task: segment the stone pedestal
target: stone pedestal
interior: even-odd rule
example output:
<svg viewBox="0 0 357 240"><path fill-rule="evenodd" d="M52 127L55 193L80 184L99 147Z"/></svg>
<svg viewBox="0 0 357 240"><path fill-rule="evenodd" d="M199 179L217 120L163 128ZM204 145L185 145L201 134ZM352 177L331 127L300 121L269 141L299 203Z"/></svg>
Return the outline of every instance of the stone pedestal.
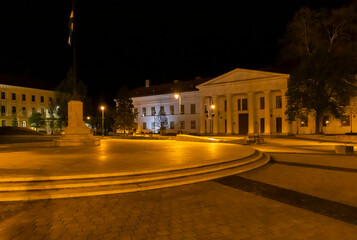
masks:
<svg viewBox="0 0 357 240"><path fill-rule="evenodd" d="M65 129L65 135L59 139L55 140L55 146L81 146L85 145L90 146L96 146L100 145L100 137L96 137L91 134L90 130L83 121L83 102L76 100L71 100L68 104L68 125Z"/></svg>

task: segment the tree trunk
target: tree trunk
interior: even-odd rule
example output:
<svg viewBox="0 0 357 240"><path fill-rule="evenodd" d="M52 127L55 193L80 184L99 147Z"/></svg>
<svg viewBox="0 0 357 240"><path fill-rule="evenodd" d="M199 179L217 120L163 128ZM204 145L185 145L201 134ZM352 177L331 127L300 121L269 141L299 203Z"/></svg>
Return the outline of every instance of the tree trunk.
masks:
<svg viewBox="0 0 357 240"><path fill-rule="evenodd" d="M315 122L315 134L321 134L322 132L322 114L320 112L316 111Z"/></svg>

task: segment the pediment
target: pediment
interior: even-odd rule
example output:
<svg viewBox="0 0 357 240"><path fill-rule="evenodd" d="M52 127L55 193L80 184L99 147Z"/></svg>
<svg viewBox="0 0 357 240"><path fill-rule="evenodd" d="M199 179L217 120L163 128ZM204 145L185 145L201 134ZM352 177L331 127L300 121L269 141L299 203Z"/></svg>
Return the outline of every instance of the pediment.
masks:
<svg viewBox="0 0 357 240"><path fill-rule="evenodd" d="M271 78L284 77L288 77L288 74L285 74L270 72L254 70L250 70L246 69L237 68L233 70L217 77L197 86L198 88L202 86L206 86L222 84L238 83L239 82L253 80L263 80Z"/></svg>

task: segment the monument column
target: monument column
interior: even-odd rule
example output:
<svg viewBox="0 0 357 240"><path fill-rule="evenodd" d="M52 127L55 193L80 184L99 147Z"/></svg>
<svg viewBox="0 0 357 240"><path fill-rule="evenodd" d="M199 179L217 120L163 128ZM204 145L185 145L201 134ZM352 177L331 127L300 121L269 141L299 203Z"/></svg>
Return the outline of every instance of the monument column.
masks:
<svg viewBox="0 0 357 240"><path fill-rule="evenodd" d="M227 111L226 115L227 119L227 134L232 134L232 94L228 94L226 95L227 107Z"/></svg>
<svg viewBox="0 0 357 240"><path fill-rule="evenodd" d="M254 123L255 125L254 110L255 106L254 105L254 92L248 92L248 133L250 134L254 134Z"/></svg>
<svg viewBox="0 0 357 240"><path fill-rule="evenodd" d="M271 115L270 97L270 90L266 90L268 91L264 91L265 105L264 119L265 123L265 134L269 135L271 132L271 125L270 121L271 117L270 115Z"/></svg>
<svg viewBox="0 0 357 240"><path fill-rule="evenodd" d="M200 96L200 105L201 103L200 108L200 133L203 134L205 133L205 123L206 119L205 106L205 96Z"/></svg>
<svg viewBox="0 0 357 240"><path fill-rule="evenodd" d="M289 129L288 124L287 117L285 113L285 112L287 109L287 97L285 95L287 90L286 89L282 89L281 91L282 97L282 132L283 134L287 134L289 133Z"/></svg>
<svg viewBox="0 0 357 240"><path fill-rule="evenodd" d="M214 96L213 97L213 103L215 106L215 108L213 110L214 115L213 120L213 133L216 134L219 132L218 129L219 125L218 122L219 124L218 108L218 96L216 95Z"/></svg>

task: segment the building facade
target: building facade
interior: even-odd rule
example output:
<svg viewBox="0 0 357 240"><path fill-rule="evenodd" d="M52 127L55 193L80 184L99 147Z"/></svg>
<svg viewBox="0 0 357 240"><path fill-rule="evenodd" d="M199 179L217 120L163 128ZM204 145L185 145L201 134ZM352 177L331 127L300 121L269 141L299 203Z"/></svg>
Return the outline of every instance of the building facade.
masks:
<svg viewBox="0 0 357 240"><path fill-rule="evenodd" d="M27 87L18 86L7 84L0 84L0 126L12 126L15 119L18 127L31 128L28 118L35 112L39 112L44 115L45 119L50 117L50 107L51 102L55 101L54 91L40 89ZM48 120L46 125L42 130L46 131L50 131L50 123Z"/></svg>
<svg viewBox="0 0 357 240"><path fill-rule="evenodd" d="M287 84L288 74L284 74L242 69L236 69L227 73L210 80L197 86L202 104L201 106L205 106L200 111L200 116L201 126L200 133L227 134L235 134L244 135L258 133L270 135L273 134L288 134L291 130L285 113L287 103L285 95L287 88ZM211 105L215 105L215 109L211 109L212 114L206 114Z"/></svg>
<svg viewBox="0 0 357 240"><path fill-rule="evenodd" d="M132 94L133 102L138 114L138 132L157 132L155 127L155 114L163 108L167 114L169 125L168 132L177 133L182 129L183 133L206 134L227 134L250 135L254 134L271 135L304 134L315 134L315 117L313 113L303 119L289 123L286 113L287 107L287 99L285 95L287 90L288 74L242 69L238 68L210 80L205 80L200 83L194 82L196 89L191 88L186 91L181 91L180 95L184 110L182 114L178 114L179 101L174 97L174 93L179 91L172 86L164 91L160 91L163 85L146 88L146 92L140 96L140 89L136 90L136 94ZM357 131L357 98L351 100L351 106L356 106L346 109L346 114L337 120L332 114L323 116L323 133L328 134L343 134Z"/></svg>
<svg viewBox="0 0 357 240"><path fill-rule="evenodd" d="M199 109L201 108L198 90L196 86L206 80L199 79L182 82L176 81L172 83L155 86L151 86L147 80L145 88L139 88L132 91L131 94L133 101L134 109L137 113L137 131L147 133L158 133L160 129L160 123L163 117L167 119L166 133L176 133L180 132L187 133L200 133L200 116Z"/></svg>

